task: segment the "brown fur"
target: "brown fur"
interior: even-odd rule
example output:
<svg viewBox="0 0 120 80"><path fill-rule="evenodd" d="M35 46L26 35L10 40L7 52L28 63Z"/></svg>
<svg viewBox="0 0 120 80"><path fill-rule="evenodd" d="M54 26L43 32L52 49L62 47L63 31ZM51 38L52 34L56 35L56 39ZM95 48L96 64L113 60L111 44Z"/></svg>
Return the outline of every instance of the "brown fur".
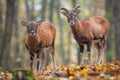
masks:
<svg viewBox="0 0 120 80"><path fill-rule="evenodd" d="M49 48L51 52L52 58L54 69L54 70L56 69L55 56L55 47L54 43L55 44L56 31L55 27L49 22L47 21L39 22L41 21L37 22L33 21L30 21L26 22L22 22L23 25L27 27L27 31L28 33L26 35L25 42L26 46L30 53L31 67L31 69L34 73L36 70L34 70L34 62L37 66L37 70L40 75L41 73L42 75L42 69L44 65L45 59L44 49L49 47ZM34 57L35 53L37 56L38 57Z"/></svg>
<svg viewBox="0 0 120 80"><path fill-rule="evenodd" d="M54 26L53 28L53 25L50 23L46 21L44 22L40 23L42 24L37 28L37 34L34 36L32 36L28 34L26 36L25 42L28 47L28 50L33 53L36 53L39 48L43 48L47 47L52 46L53 42L54 44L56 34L56 30Z"/></svg>
<svg viewBox="0 0 120 80"><path fill-rule="evenodd" d="M85 41L80 38L84 37L87 41L93 42L95 38L100 38L105 37L106 39L109 28L109 23L106 19L101 16L96 16L94 17L93 17L87 20L78 20L76 17L76 23L74 27L72 25L71 27L73 34L76 40L79 44L83 41Z"/></svg>
<svg viewBox="0 0 120 80"><path fill-rule="evenodd" d="M82 45L90 43L90 44L93 43L94 43L98 51L98 57L96 63L104 63L105 61L105 56L104 58L105 54L104 54L106 42L108 30L109 30L109 23L104 17L100 16L96 16L91 18L90 18L86 20L78 20L76 17L76 21L75 26L71 26L72 34L73 32L74 37L80 46L81 45ZM90 58L91 49L89 54L88 54ZM81 60L81 63L83 63L85 62Z"/></svg>
<svg viewBox="0 0 120 80"><path fill-rule="evenodd" d="M107 36L108 31L110 26L108 20L101 16L95 16L85 20L80 20L76 17L79 12L80 12L79 8L81 7L79 6L74 7L73 9L69 10L65 8L61 8L62 12L61 13L65 16L67 17L68 23L69 23L73 34L75 39L79 45L80 49L80 61L78 62L83 63L84 61L82 59L83 55L82 57L82 53L84 52L84 44L87 45L88 57L88 58L90 62L91 47L92 43L94 44L98 51L98 56L96 62L97 63L104 63L105 61L105 55L104 51L105 53L105 48Z"/></svg>

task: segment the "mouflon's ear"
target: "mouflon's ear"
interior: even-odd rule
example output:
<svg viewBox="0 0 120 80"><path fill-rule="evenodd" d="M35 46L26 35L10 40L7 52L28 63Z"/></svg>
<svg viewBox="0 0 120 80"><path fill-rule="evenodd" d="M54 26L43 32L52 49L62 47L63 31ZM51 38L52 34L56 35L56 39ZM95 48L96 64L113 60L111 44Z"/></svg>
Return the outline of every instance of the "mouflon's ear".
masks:
<svg viewBox="0 0 120 80"><path fill-rule="evenodd" d="M69 12L70 11L65 8L62 8L60 9L62 14L65 16L67 16L67 15Z"/></svg>

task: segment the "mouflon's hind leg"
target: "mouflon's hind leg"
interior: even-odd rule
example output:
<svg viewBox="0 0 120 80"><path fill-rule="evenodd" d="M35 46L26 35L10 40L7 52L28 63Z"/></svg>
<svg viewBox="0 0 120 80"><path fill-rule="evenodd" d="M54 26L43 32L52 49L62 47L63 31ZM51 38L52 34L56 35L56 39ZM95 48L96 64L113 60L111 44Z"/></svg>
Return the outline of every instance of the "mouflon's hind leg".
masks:
<svg viewBox="0 0 120 80"><path fill-rule="evenodd" d="M101 40L99 43L95 44L95 48L96 47L98 52L97 61L96 63L98 64L102 64L106 61L105 58L105 42L104 44Z"/></svg>
<svg viewBox="0 0 120 80"><path fill-rule="evenodd" d="M52 58L53 66L54 70L56 70L56 66L55 53L55 49L54 45L50 47L50 50Z"/></svg>

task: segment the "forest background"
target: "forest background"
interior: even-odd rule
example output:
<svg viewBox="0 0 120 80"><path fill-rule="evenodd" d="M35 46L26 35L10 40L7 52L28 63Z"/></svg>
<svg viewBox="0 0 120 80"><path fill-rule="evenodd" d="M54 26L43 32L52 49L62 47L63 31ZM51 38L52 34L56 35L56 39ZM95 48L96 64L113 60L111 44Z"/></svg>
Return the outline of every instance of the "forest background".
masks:
<svg viewBox="0 0 120 80"><path fill-rule="evenodd" d="M30 62L29 58L29 54L26 48L25 47L25 43L26 27L25 27L21 25L21 21L38 20L45 20L49 21L55 25L57 30L56 41L56 52L55 50L56 55L56 59L57 65L77 64L79 59L79 48L75 40L74 39L69 26L66 19L60 12L60 8L64 7L68 9L70 9L76 5L80 5L81 7L81 11L79 15L78 16L80 20L86 19L90 17L98 15L103 16L109 20L110 24L110 28L108 36L107 44L106 57L107 62L110 62L120 60L120 56L119 58L120 52L120 4L120 0L0 0L0 49L0 70L5 69L3 70L8 70L14 68L29 68ZM46 51L47 60L46 61L46 65L50 64L51 66L51 58L49 52L50 51ZM95 49L93 45L92 53L93 52L94 52L92 60L94 60L94 59L97 54L96 50Z"/></svg>

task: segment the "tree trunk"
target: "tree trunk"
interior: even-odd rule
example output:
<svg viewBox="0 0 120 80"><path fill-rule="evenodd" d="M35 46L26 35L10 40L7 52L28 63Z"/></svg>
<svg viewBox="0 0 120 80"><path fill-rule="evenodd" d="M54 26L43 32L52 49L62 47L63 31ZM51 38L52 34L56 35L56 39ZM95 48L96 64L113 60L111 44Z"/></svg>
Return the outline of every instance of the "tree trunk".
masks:
<svg viewBox="0 0 120 80"><path fill-rule="evenodd" d="M109 21L110 25L110 29L108 35L109 40L108 38L107 41L107 45L106 49L107 55L107 61L113 61L113 59L112 58L114 53L112 51L114 47L113 46L114 41L115 43L114 39L113 35L114 37L114 33L113 20L112 12L113 6L113 1L115 0L106 0L106 7L105 5L106 13L106 17ZM111 43L111 41L112 41L112 42Z"/></svg>
<svg viewBox="0 0 120 80"><path fill-rule="evenodd" d="M62 20L61 19L59 9L60 11L60 0L58 0L56 5L56 9L58 20L59 27L60 33L60 52L62 60L63 63L66 64L67 64L67 61L65 55L64 47L63 36L64 35L63 32L64 34L63 29Z"/></svg>
<svg viewBox="0 0 120 80"><path fill-rule="evenodd" d="M0 0L0 33L1 31L0 36L0 44L2 44L3 30L3 16L2 18L3 14L3 9L2 0ZM1 58L3 57L1 55L3 55L3 53L0 53L0 57ZM2 48L2 45L0 47L0 52ZM1 59L0 61L1 63ZM1 65L0 64L0 66L1 66Z"/></svg>
<svg viewBox="0 0 120 80"><path fill-rule="evenodd" d="M16 59L21 56L20 55L19 44L20 46L19 39L19 26L18 22L19 16L19 0L16 0L15 3L15 15L14 22L15 26L14 31L15 42L14 45L15 43L14 47L15 51L14 49L14 58ZM17 63L16 63L20 68L21 65Z"/></svg>
<svg viewBox="0 0 120 80"><path fill-rule="evenodd" d="M11 63L10 61L12 60L11 57L10 49L11 45L12 29L13 30L14 19L15 5L15 0L6 0L7 2L6 3L7 7L6 16L5 23L5 27L4 34L2 42L2 48L1 53L5 54L4 55L4 57L5 58L0 58L1 60L0 61L3 59L3 65L4 69L10 69Z"/></svg>
<svg viewBox="0 0 120 80"><path fill-rule="evenodd" d="M76 0L72 0L72 7L75 7L76 5Z"/></svg>
<svg viewBox="0 0 120 80"><path fill-rule="evenodd" d="M46 16L45 13L46 15L46 10L47 0L42 0L42 9L40 13L41 13L41 19L44 20L45 20Z"/></svg>
<svg viewBox="0 0 120 80"><path fill-rule="evenodd" d="M34 12L35 12L34 8L35 4L34 6L34 0L31 0L31 6L28 1L29 0L25 0L26 10L27 15L27 19L28 21L31 20L35 20Z"/></svg>
<svg viewBox="0 0 120 80"><path fill-rule="evenodd" d="M116 52L116 60L120 60L120 55L119 57L120 53L120 42L119 44L120 40L120 21L119 23L120 19L120 0L114 0L113 3L114 3L113 6L114 4L113 9L113 14L114 20L115 34L115 38Z"/></svg>
<svg viewBox="0 0 120 80"><path fill-rule="evenodd" d="M49 15L50 13L49 18L50 22L54 23L53 22L53 16L54 12L53 14L54 8L54 4L55 0L51 0L49 7Z"/></svg>
<svg viewBox="0 0 120 80"><path fill-rule="evenodd" d="M28 0L25 0L26 9L27 19L28 20L30 20L30 15L31 17L30 12L31 14L28 2Z"/></svg>
<svg viewBox="0 0 120 80"><path fill-rule="evenodd" d="M31 0L31 19L29 20L35 20L36 19L35 14L35 2L34 1L36 0Z"/></svg>

